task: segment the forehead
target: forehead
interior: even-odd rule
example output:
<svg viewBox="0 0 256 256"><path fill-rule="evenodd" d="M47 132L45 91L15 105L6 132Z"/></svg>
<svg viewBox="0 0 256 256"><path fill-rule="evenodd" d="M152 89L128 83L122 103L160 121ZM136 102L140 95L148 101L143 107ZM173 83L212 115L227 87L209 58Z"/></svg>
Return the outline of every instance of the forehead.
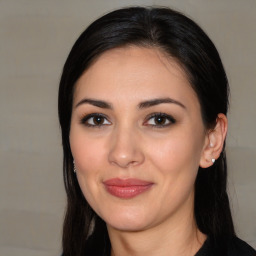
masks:
<svg viewBox="0 0 256 256"><path fill-rule="evenodd" d="M102 54L83 74L77 81L74 97L75 100L82 97L102 98L103 100L107 97L111 100L117 100L116 97L123 100L141 98L145 99L154 97L166 97L167 93L171 97L175 97L180 100L187 101L189 97L191 100L198 101L195 93L188 81L186 74L176 60L167 56L160 50L156 48L145 48L132 46L128 47L112 49Z"/></svg>

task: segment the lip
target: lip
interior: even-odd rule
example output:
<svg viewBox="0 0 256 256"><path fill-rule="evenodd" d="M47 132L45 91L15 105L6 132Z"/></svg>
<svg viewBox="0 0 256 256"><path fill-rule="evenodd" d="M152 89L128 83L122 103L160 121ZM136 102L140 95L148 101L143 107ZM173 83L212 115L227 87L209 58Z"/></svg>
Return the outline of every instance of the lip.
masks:
<svg viewBox="0 0 256 256"><path fill-rule="evenodd" d="M127 179L113 178L115 179L110 179L103 182L107 191L108 192L112 195L118 197L118 198L127 199L132 198L141 194L145 192L151 188L153 184L152 182L136 179Z"/></svg>

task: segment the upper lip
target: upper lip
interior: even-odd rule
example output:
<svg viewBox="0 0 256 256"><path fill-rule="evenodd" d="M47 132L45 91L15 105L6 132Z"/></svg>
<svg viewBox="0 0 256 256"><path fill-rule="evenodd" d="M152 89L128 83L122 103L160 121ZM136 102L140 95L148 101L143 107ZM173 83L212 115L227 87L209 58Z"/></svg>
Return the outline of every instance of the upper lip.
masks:
<svg viewBox="0 0 256 256"><path fill-rule="evenodd" d="M126 179L116 178L112 178L114 179L110 179L103 182L105 185L110 186L126 187L133 186L144 186L151 185L154 183L152 182L146 181L138 179L130 178Z"/></svg>

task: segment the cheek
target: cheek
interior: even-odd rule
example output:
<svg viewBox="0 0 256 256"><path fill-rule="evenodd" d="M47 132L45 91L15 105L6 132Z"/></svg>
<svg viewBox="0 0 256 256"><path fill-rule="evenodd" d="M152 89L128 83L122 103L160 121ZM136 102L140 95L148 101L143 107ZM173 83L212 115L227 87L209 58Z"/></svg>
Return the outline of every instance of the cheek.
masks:
<svg viewBox="0 0 256 256"><path fill-rule="evenodd" d="M183 136L176 136L171 139L166 139L158 142L148 153L148 159L150 159L151 164L158 173L157 178L158 183L162 185L158 195L159 202L166 202L165 204L161 204L157 207L162 208L163 212L168 212L169 206L177 207L189 197L193 191L199 165L201 151L201 147L198 143L198 139L189 140L190 136L187 136L182 133Z"/></svg>
<svg viewBox="0 0 256 256"><path fill-rule="evenodd" d="M201 152L201 144L199 139L195 139L186 133L181 133L180 135L176 134L173 136L167 137L154 143L154 147L148 147L147 152L150 157L151 161L158 167L158 169L168 173L173 172L180 172L180 168L181 169L186 167L190 169L198 168Z"/></svg>
<svg viewBox="0 0 256 256"><path fill-rule="evenodd" d="M78 129L73 129L70 133L70 142L71 150L73 157L75 160L77 169L81 171L82 172L90 172L90 170L97 169L99 164L100 164L106 153L104 141L101 139L94 139L89 135L86 134Z"/></svg>
<svg viewBox="0 0 256 256"><path fill-rule="evenodd" d="M100 181L100 176L102 172L104 166L106 166L103 159L106 159L106 153L104 140L100 139L96 139L89 135L84 133L84 132L81 128L73 127L70 133L70 144L71 150L75 163L77 171L76 175L81 189L86 198L90 201L90 197L92 197L92 192L97 190L96 189Z"/></svg>
<svg viewBox="0 0 256 256"><path fill-rule="evenodd" d="M174 132L165 138L160 140L155 143L154 147L148 150L148 158L151 162L151 166L159 173L158 180L161 185L162 183L163 198L171 203L181 201L189 195L194 187L194 183L197 175L203 143L202 133L194 134L192 129L181 129ZM179 199L177 195L179 195Z"/></svg>
<svg viewBox="0 0 256 256"><path fill-rule="evenodd" d="M107 166L103 162L105 158L106 151L104 149L104 144L102 140L96 140L89 137L91 136L85 136L78 133L71 133L70 138L70 144L73 157L74 157L77 171L76 174L79 185L83 194L88 202L97 213L99 205L94 203L97 202L99 195L98 189L101 183L102 172L104 166Z"/></svg>

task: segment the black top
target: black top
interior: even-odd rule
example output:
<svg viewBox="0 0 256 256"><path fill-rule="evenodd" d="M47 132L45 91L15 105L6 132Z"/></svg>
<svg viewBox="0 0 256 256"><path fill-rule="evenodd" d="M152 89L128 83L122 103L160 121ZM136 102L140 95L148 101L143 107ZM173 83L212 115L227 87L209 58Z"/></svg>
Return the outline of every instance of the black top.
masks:
<svg viewBox="0 0 256 256"><path fill-rule="evenodd" d="M195 256L256 256L256 251L249 245L247 243L236 237L234 237L231 239L223 241L218 243L218 246L214 245L213 239L211 239L208 237L206 241L205 241L203 245L196 254ZM110 250L109 243L108 243L104 245L106 246L97 246L94 244L93 246L89 246L87 250L84 255L87 256L110 256Z"/></svg>
<svg viewBox="0 0 256 256"><path fill-rule="evenodd" d="M233 238L226 242L221 246L217 246L219 247L217 249L213 244L212 239L208 238L200 249L196 254L195 256L256 256L256 251L249 245L247 243L236 237L233 237Z"/></svg>

